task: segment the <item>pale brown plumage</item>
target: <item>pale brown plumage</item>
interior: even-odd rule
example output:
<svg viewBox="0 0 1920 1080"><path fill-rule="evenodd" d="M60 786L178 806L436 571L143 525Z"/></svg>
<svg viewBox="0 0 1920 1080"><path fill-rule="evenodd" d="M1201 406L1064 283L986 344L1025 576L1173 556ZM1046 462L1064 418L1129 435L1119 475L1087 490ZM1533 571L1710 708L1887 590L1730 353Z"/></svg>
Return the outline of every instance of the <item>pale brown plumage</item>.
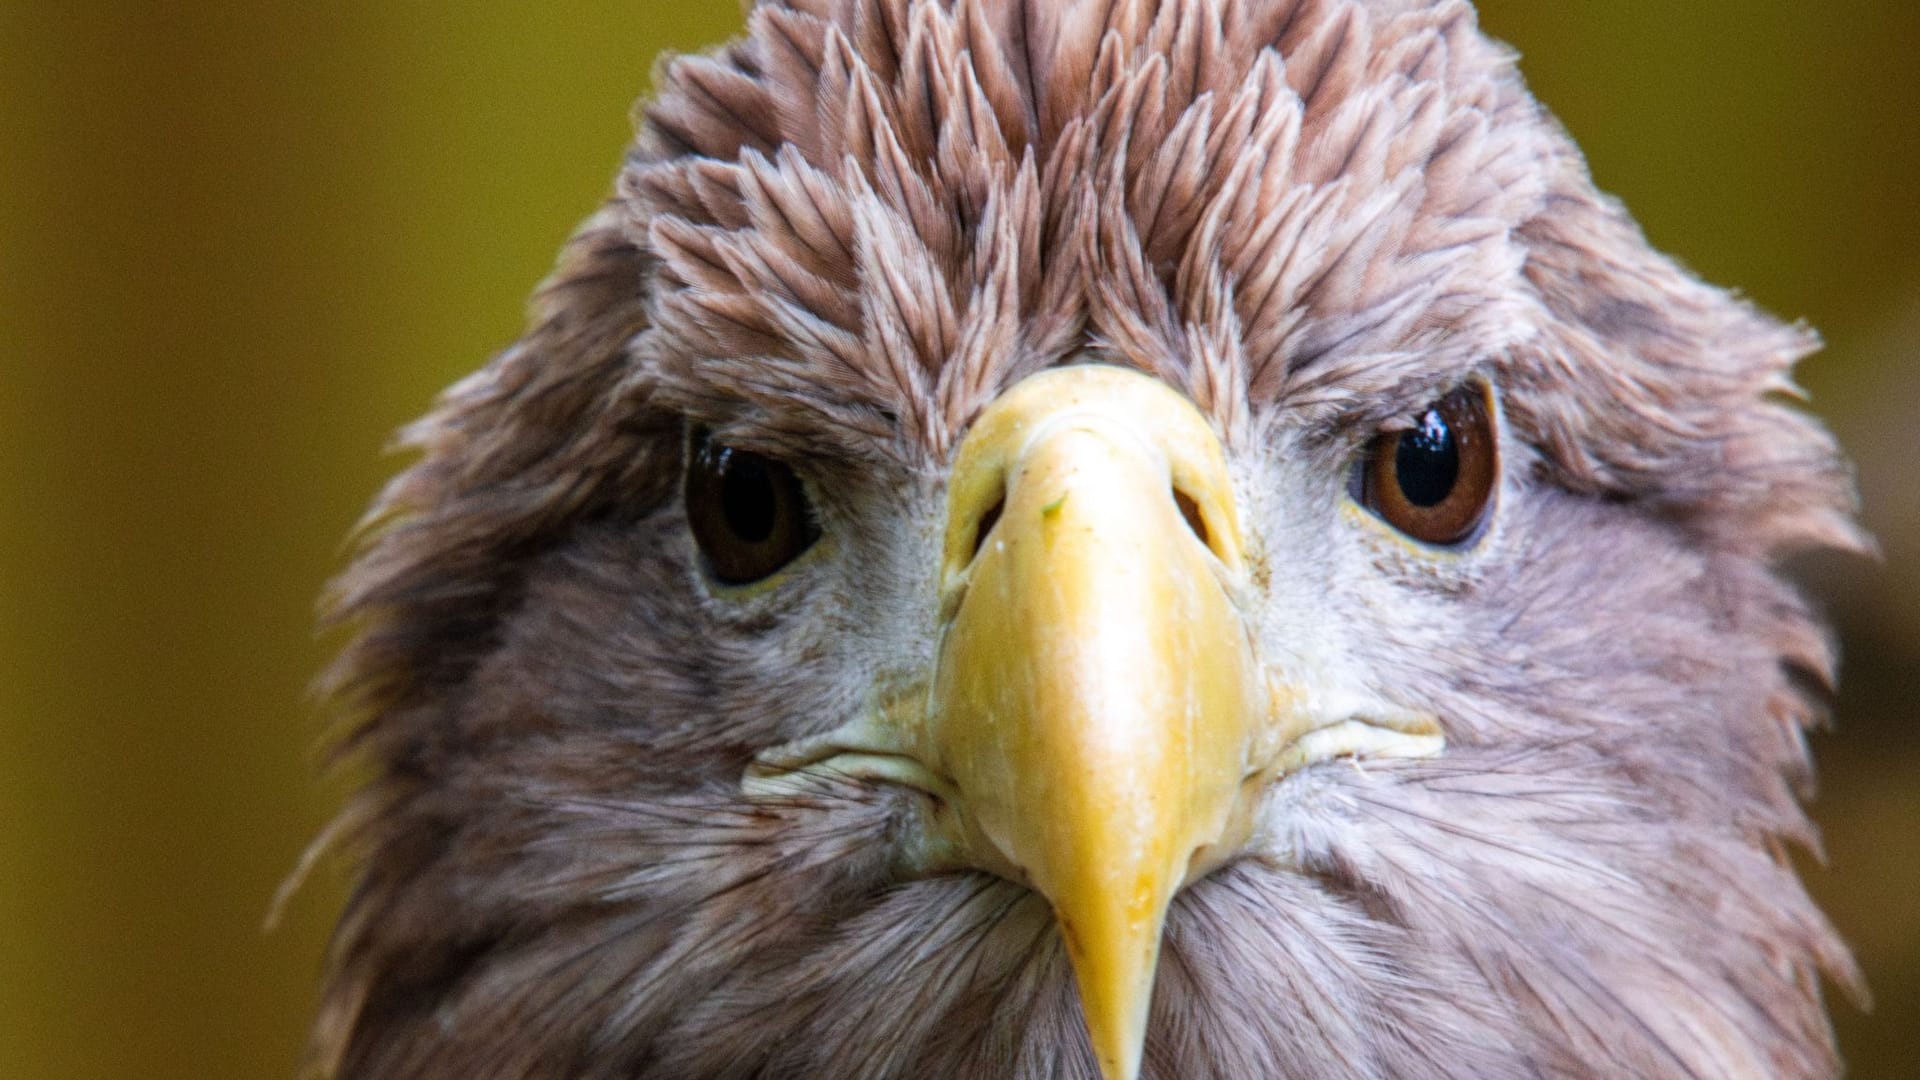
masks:
<svg viewBox="0 0 1920 1080"><path fill-rule="evenodd" d="M1831 1075L1836 1068L1818 977L1858 985L1851 959L1794 879L1782 848L1814 839L1795 797L1809 777L1802 735L1833 665L1828 639L1769 561L1806 546L1857 546L1844 467L1819 425L1779 400L1812 338L1695 279L1649 248L1461 3L1302 0L767 0L739 44L669 65L611 201L571 242L521 341L457 388L408 437L424 456L388 488L334 608L359 628L333 679L360 719L347 744L376 770L335 831L366 860L334 947L314 1063L339 1076L1093 1076L1069 973L1044 901L990 875L898 879L887 851L903 795L867 784L783 804L744 797L740 773L763 747L835 726L875 687L917 677L934 650L928 571L954 446L986 404L1031 372L1087 356L1149 372L1186 393L1213 421L1254 499L1248 512L1267 569L1259 634L1280 661L1332 665L1443 718L1448 752L1430 760L1310 769L1276 787L1257 849L1182 893L1170 914L1144 1064L1149 1076ZM1471 375L1498 388L1507 474L1490 535L1471 558L1435 565L1365 545L1334 515L1352 456L1372 436ZM676 492L688 423L793 464L809 481L833 555L781 587L735 604L704 592Z"/></svg>

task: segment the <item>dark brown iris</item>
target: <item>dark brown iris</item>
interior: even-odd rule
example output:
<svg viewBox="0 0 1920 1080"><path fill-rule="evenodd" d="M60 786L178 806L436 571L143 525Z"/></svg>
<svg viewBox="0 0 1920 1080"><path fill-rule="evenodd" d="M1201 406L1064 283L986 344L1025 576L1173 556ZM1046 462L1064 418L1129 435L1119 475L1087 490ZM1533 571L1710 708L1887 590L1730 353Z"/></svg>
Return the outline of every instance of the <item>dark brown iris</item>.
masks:
<svg viewBox="0 0 1920 1080"><path fill-rule="evenodd" d="M690 450L685 487L686 510L691 528L713 576L724 584L748 584L770 576L804 552L819 536L802 483L788 466L758 454L723 445L697 433Z"/></svg>

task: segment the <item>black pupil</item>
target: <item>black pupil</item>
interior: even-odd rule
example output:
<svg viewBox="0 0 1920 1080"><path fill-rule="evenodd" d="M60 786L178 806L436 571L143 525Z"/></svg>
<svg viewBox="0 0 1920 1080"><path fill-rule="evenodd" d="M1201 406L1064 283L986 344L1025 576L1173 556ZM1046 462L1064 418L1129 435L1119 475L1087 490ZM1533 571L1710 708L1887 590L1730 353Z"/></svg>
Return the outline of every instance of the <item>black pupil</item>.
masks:
<svg viewBox="0 0 1920 1080"><path fill-rule="evenodd" d="M727 524L738 539L750 543L762 543L772 536L778 519L778 498L773 478L764 461L754 455L722 449L718 463L722 481L721 501Z"/></svg>
<svg viewBox="0 0 1920 1080"><path fill-rule="evenodd" d="M1458 477L1460 463L1458 447L1453 434L1438 410L1430 410L1420 418L1418 427L1402 434L1398 442L1395 461L1395 478L1405 499L1415 506L1425 508L1439 505L1452 492Z"/></svg>

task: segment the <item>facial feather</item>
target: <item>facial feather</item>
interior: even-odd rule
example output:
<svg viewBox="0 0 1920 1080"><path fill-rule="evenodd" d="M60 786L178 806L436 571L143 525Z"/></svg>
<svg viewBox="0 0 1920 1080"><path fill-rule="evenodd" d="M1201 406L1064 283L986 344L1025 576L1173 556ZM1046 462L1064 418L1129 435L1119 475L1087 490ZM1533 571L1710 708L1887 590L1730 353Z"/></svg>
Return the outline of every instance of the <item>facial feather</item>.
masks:
<svg viewBox="0 0 1920 1080"><path fill-rule="evenodd" d="M896 859L907 794L855 781L786 802L748 801L738 778L759 749L838 726L932 664L946 468L979 410L1033 371L1088 357L1149 372L1191 396L1226 440L1258 567L1260 646L1274 664L1443 718L1449 750L1436 760L1312 768L1273 787L1245 857L1182 892L1170 912L1144 1062L1146 1076L1829 1075L1836 1067L1817 979L1858 984L1849 957L1795 880L1781 849L1812 834L1795 797L1809 771L1801 732L1819 711L1800 686L1831 677L1831 645L1769 560L1806 545L1857 546L1843 462L1819 425L1777 400L1810 340L1653 253L1462 4L1328 0L768 0L738 44L668 65L609 205L586 223L539 294L529 332L407 433L421 459L385 491L332 608L356 633L331 678L353 722L343 745L374 770L342 827L364 868L336 939L313 1065L340 1076L1095 1076L1064 951L1037 895L982 874L903 880ZM1498 388L1507 466L1489 536L1458 558L1419 555L1344 500L1347 463L1369 436L1474 377ZM793 464L814 493L826 541L772 588L723 597L704 582L676 490L690 424Z"/></svg>

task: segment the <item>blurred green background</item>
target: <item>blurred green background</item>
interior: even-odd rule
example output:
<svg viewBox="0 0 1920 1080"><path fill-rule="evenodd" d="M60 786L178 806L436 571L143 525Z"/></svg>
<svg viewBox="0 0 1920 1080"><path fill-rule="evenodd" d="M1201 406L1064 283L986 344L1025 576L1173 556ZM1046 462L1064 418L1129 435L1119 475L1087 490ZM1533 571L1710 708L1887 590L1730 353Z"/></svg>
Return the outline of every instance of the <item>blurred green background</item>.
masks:
<svg viewBox="0 0 1920 1080"><path fill-rule="evenodd" d="M76 4L7 0L0 21L0 1078L275 1077L294 1070L328 924L343 891L338 868L322 870L270 935L260 928L274 890L341 793L315 776L320 713L304 692L329 650L311 631L313 598L341 561L341 539L395 461L378 453L389 432L517 333L524 299L572 225L603 196L657 50L714 43L739 25L731 0L569 0L535 5L485 2ZM1886 546L1885 566L1818 559L1805 572L1842 627L1849 661L1837 732L1817 739L1830 868L1809 867L1810 884L1859 951L1878 999L1871 1015L1838 1003L1835 1016L1857 1077L1909 1076L1920 1026L1920 668L1920 219L1920 7L1901 0L1583 0L1555 3L1483 3L1483 24L1521 48L1530 82L1584 144L1601 184L1625 197L1655 241L1712 278L1825 330L1830 348L1802 371L1816 404L1858 455L1868 521Z"/></svg>

